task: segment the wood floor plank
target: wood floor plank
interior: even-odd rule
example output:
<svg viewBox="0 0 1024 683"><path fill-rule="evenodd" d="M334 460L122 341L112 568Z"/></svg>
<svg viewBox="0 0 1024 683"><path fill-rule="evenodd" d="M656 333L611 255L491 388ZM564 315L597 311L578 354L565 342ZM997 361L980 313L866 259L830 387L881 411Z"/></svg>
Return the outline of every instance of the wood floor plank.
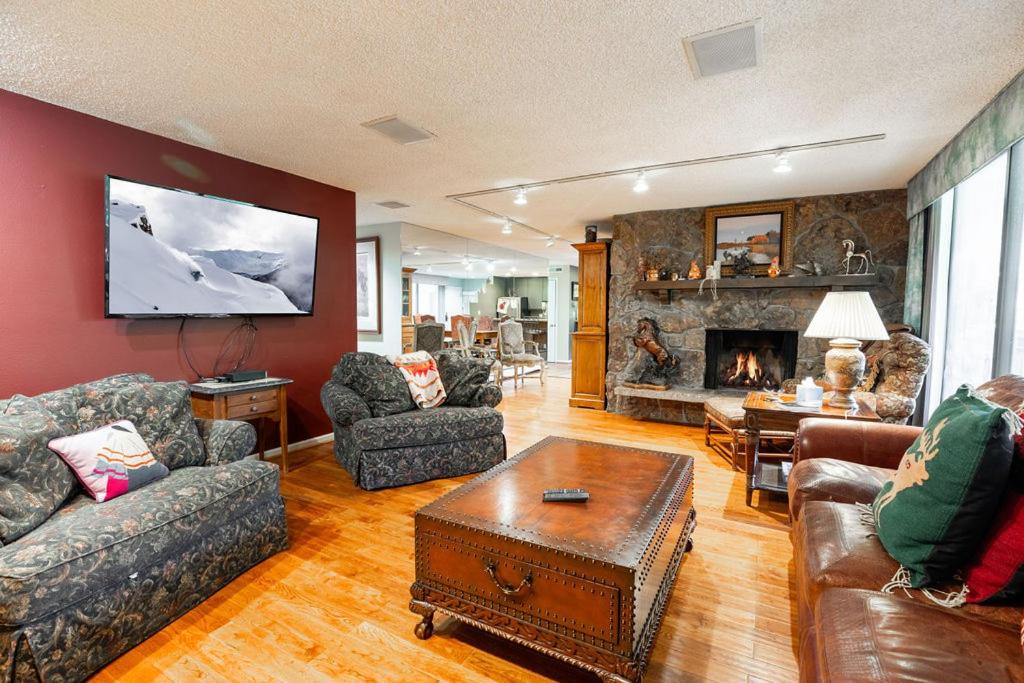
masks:
<svg viewBox="0 0 1024 683"><path fill-rule="evenodd" d="M289 549L251 569L207 601L98 673L96 681L547 681L593 681L597 678L546 656L447 618L436 618L434 638L421 642L411 633L417 619L407 608L413 574L413 514L417 509L472 478L465 477L376 492L360 491L334 460L330 443L293 454L291 471L281 479L291 542ZM792 636L792 556L785 502L756 496L754 508L745 506L743 477L719 454L704 446L701 428L634 420L623 416L568 406L569 379L550 377L544 386L535 381L515 390L506 381L503 411L510 456L550 434L681 453L695 457L695 505L698 511L695 550L684 559L645 681L786 682L797 678Z"/></svg>

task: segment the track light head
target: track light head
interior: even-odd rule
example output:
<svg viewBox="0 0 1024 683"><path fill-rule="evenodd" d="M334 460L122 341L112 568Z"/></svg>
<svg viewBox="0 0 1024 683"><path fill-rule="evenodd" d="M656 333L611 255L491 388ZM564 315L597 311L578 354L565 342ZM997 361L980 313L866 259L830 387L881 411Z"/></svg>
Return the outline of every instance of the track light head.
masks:
<svg viewBox="0 0 1024 683"><path fill-rule="evenodd" d="M773 169L773 172L780 174L789 173L792 169L789 161L788 156L785 152L781 152L776 155L776 164Z"/></svg>
<svg viewBox="0 0 1024 683"><path fill-rule="evenodd" d="M649 191L649 185L646 179L646 171L641 170L638 175L637 179L633 187L633 191L637 193L643 193Z"/></svg>
<svg viewBox="0 0 1024 683"><path fill-rule="evenodd" d="M502 229L502 235L512 235L512 223L509 218L505 218L504 223Z"/></svg>
<svg viewBox="0 0 1024 683"><path fill-rule="evenodd" d="M528 202L525 192L524 188L520 187L516 193L515 199L513 200L514 204L519 205L526 205Z"/></svg>

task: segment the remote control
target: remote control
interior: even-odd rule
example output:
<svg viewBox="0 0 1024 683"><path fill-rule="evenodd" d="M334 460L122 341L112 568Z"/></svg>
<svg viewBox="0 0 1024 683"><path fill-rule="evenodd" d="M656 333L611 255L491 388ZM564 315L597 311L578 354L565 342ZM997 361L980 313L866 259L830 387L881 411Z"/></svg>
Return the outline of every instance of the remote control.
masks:
<svg viewBox="0 0 1024 683"><path fill-rule="evenodd" d="M543 492L543 502L585 502L589 500L589 494L585 489L577 488L573 489L564 488L560 489L548 489Z"/></svg>

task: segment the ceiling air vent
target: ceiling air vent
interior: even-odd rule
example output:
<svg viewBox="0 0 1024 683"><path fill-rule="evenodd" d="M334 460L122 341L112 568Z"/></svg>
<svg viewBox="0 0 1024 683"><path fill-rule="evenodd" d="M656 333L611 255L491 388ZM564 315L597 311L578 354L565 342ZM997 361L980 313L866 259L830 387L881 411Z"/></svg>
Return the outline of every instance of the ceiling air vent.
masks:
<svg viewBox="0 0 1024 683"><path fill-rule="evenodd" d="M695 78L699 79L733 71L757 66L762 60L763 53L762 42L761 19L756 19L751 21L684 38L683 42L687 57Z"/></svg>
<svg viewBox="0 0 1024 683"><path fill-rule="evenodd" d="M406 145L417 143L433 139L436 135L402 120L396 116L389 116L362 123L361 125L379 133L399 144Z"/></svg>
<svg viewBox="0 0 1024 683"><path fill-rule="evenodd" d="M392 209L397 209L408 208L410 205L397 201L385 201L383 202L378 202L377 205L385 208Z"/></svg>

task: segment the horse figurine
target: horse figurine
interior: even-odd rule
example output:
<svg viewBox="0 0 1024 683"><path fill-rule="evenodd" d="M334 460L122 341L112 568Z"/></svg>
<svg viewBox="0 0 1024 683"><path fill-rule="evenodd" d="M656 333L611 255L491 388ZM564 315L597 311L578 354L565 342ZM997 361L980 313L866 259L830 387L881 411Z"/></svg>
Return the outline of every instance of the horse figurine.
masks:
<svg viewBox="0 0 1024 683"><path fill-rule="evenodd" d="M846 239L841 242L846 250L844 259L842 260L841 265L845 266L846 275L869 274L874 265L870 250L868 249L861 253L855 253L855 244L852 240ZM851 273L851 267L856 259L860 259L860 263L855 270L855 272Z"/></svg>

